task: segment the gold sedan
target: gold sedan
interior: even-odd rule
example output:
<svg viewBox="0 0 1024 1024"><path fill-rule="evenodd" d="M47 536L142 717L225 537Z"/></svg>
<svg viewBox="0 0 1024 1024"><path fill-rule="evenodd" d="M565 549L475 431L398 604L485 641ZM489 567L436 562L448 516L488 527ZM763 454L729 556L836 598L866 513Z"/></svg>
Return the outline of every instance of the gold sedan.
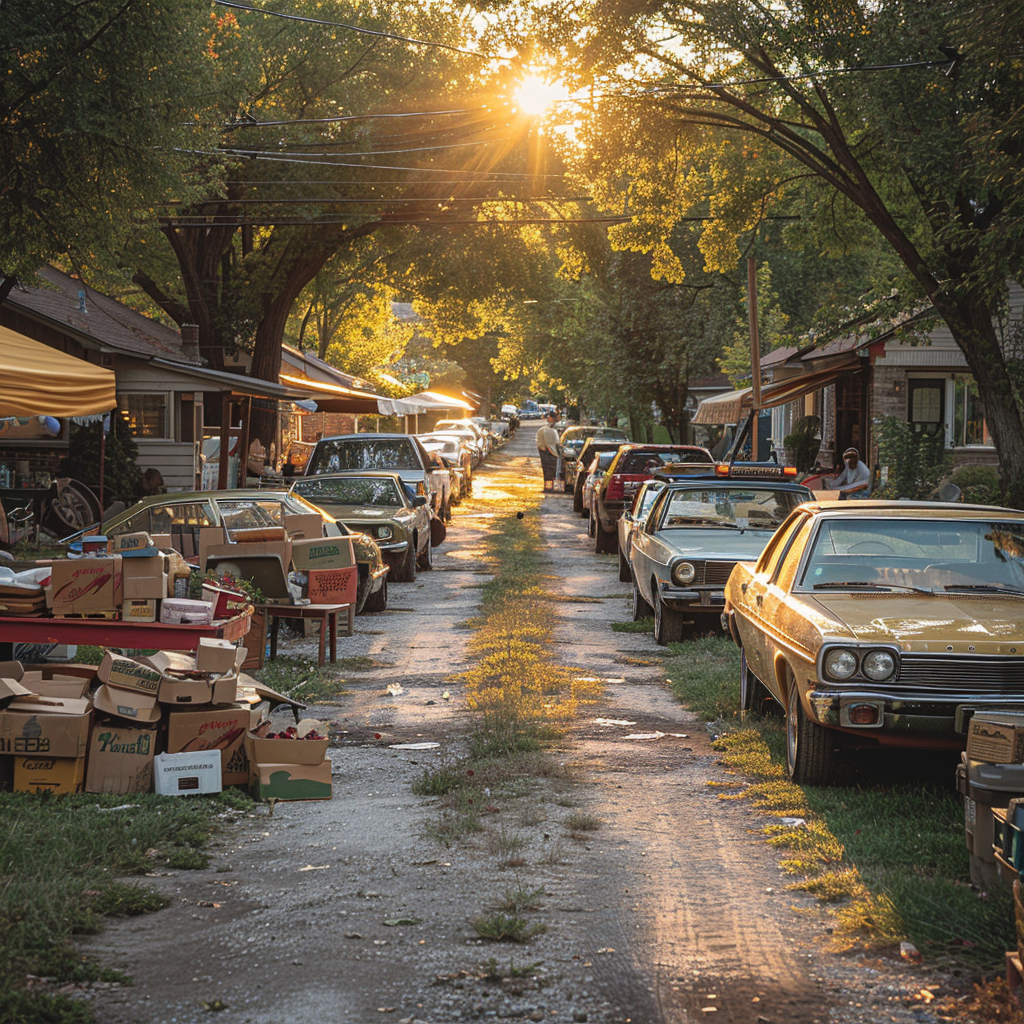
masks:
<svg viewBox="0 0 1024 1024"><path fill-rule="evenodd" d="M837 747L882 744L908 747L963 748L968 719L978 707L1019 704L1024 700L1024 512L984 506L860 500L803 504L783 523L756 563L738 563L728 580L723 620L741 651L741 702L745 710L762 708L774 701L785 710L787 729L787 768L795 782L822 785L834 782Z"/></svg>

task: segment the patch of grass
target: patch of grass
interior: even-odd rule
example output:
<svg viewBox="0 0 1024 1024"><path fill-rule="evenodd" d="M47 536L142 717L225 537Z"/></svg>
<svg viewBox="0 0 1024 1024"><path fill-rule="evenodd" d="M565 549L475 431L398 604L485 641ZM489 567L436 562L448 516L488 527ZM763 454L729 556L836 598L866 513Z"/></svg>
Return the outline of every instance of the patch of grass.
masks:
<svg viewBox="0 0 1024 1024"><path fill-rule="evenodd" d="M739 714L739 650L729 637L703 637L696 640L670 646L670 656L665 662L665 668L674 692L678 698L708 721L737 718Z"/></svg>
<svg viewBox="0 0 1024 1024"><path fill-rule="evenodd" d="M253 676L266 686L306 703L330 703L345 694L345 680L336 674L345 659L320 668L314 660L290 657L279 657L272 661L268 661L263 669L252 672ZM354 658L357 662L373 660Z"/></svg>
<svg viewBox="0 0 1024 1024"><path fill-rule="evenodd" d="M496 912L489 915L478 917L472 923L473 929L480 938L490 941L499 942L525 943L537 935L542 934L547 930L545 925L541 923L532 924L520 915Z"/></svg>
<svg viewBox="0 0 1024 1024"><path fill-rule="evenodd" d="M568 829L573 833L579 833L599 830L601 826L601 822L599 818L584 811L580 810L574 810L567 815L563 822Z"/></svg>
<svg viewBox="0 0 1024 1024"><path fill-rule="evenodd" d="M0 793L0 877L3 881L3 899L0 903L0 958L12 983L0 1011L0 1021L51 1021L67 1024L86 1020L69 1000L17 989L25 974L50 977L61 983L102 980L104 973L95 962L84 960L72 945L73 935L97 932L103 914L132 915L151 912L166 904L164 898L141 887L115 880L128 875L140 875L159 867L206 861L200 848L208 841L220 815L231 809L246 810L253 806L251 799L235 790L214 797L175 801L153 795L119 795L81 794L53 797L48 794ZM129 810L111 810L129 803Z"/></svg>
<svg viewBox="0 0 1024 1024"><path fill-rule="evenodd" d="M412 784L412 790L416 795L427 796L444 796L458 788L465 785L467 781L466 770L459 762L453 759L447 759L435 766L425 767L420 778Z"/></svg>
<svg viewBox="0 0 1024 1024"><path fill-rule="evenodd" d="M527 912L541 909L541 899L545 894L544 887L528 888L520 885L513 889L506 890L502 898L497 901L492 909L514 915L520 915Z"/></svg>
<svg viewBox="0 0 1024 1024"><path fill-rule="evenodd" d="M653 618L646 618L638 621L631 621L615 622L611 624L612 631L623 633L649 633L653 634L654 626L654 622Z"/></svg>
<svg viewBox="0 0 1024 1024"><path fill-rule="evenodd" d="M490 957L481 966L481 976L487 981L499 981L506 978L522 978L532 976L541 965L542 961L530 965L516 966L511 957L507 968L500 966L496 958Z"/></svg>

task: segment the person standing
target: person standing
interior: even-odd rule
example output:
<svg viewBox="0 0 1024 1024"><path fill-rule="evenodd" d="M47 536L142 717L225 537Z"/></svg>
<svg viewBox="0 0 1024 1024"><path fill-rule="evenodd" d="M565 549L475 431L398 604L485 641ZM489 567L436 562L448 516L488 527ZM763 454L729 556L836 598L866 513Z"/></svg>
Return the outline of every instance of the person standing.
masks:
<svg viewBox="0 0 1024 1024"><path fill-rule="evenodd" d="M558 414L554 411L550 411L546 414L545 422L537 432L536 442L540 458L544 481L544 490L554 489L559 446L559 439L554 427Z"/></svg>
<svg viewBox="0 0 1024 1024"><path fill-rule="evenodd" d="M840 500L851 499L861 499L869 497L871 480L871 475L867 466L859 460L859 451L854 448L848 448L843 454L844 468L842 472L832 480L828 482L830 489L840 490Z"/></svg>

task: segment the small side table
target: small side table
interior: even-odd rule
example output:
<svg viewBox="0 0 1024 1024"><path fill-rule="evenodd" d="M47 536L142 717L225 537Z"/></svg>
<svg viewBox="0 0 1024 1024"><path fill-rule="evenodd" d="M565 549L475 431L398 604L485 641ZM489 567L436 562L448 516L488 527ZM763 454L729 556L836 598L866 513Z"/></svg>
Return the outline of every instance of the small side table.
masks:
<svg viewBox="0 0 1024 1024"><path fill-rule="evenodd" d="M280 619L285 618L305 620L310 619L320 621L318 665L322 667L325 663L325 643L329 631L330 643L330 661L336 662L337 656L338 616L344 615L344 625L340 635L345 636L354 636L354 604L319 604L299 605L277 604L262 604L257 607L268 619L270 635L270 657L273 661L277 654L277 640Z"/></svg>

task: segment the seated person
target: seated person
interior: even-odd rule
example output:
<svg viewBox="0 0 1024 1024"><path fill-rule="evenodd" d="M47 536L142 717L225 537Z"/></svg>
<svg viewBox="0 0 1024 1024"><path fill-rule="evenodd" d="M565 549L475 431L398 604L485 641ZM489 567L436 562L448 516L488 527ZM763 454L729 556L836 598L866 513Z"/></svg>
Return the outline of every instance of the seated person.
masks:
<svg viewBox="0 0 1024 1024"><path fill-rule="evenodd" d="M850 447L843 454L845 467L841 473L831 480L827 481L827 486L831 489L840 491L840 500L849 499L862 499L870 496L871 475L867 466L859 460L859 453L857 449Z"/></svg>

